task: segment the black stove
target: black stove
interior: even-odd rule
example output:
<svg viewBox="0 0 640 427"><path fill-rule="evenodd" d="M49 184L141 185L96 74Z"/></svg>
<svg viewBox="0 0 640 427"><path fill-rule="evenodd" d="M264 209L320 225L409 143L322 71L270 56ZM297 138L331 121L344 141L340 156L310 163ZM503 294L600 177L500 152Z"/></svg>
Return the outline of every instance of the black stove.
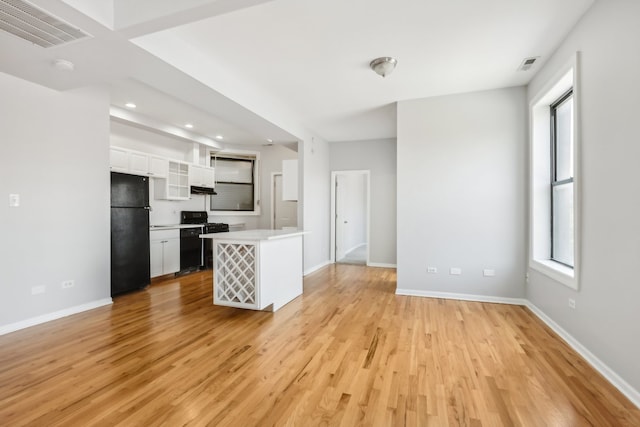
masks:
<svg viewBox="0 0 640 427"><path fill-rule="evenodd" d="M181 224L198 225L202 226L202 234L229 232L229 225L225 223L208 223L208 211L181 211ZM210 239L200 239L198 235L191 234L191 236L185 236L189 233L181 231L181 248L184 244L185 247L190 246L186 241L183 244L183 233L185 239L190 238L192 239L197 238L200 246L200 254L201 266L208 268L213 268L213 261L212 240Z"/></svg>

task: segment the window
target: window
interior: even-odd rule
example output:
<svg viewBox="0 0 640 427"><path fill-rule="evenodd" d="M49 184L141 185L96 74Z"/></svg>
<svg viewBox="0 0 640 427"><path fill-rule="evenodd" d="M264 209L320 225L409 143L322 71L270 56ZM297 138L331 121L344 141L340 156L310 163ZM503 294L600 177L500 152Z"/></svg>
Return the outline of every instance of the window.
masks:
<svg viewBox="0 0 640 427"><path fill-rule="evenodd" d="M256 185L255 180L257 165L257 160L255 157L211 155L211 164L215 169L216 182L215 186L215 190L217 194L211 197L211 211L238 212L243 212L247 213L256 211L257 204Z"/></svg>
<svg viewBox="0 0 640 427"><path fill-rule="evenodd" d="M551 118L551 188L551 259L572 268L574 264L574 255L573 251L574 241L573 202L574 196L573 151L573 89L571 89L550 106L551 110L550 114Z"/></svg>
<svg viewBox="0 0 640 427"><path fill-rule="evenodd" d="M580 260L579 253L580 227L579 192L580 178L579 161L579 126L578 117L579 97L577 77L578 55L576 54L562 70L532 100L530 106L530 162L530 245L529 267L573 289L578 289Z"/></svg>

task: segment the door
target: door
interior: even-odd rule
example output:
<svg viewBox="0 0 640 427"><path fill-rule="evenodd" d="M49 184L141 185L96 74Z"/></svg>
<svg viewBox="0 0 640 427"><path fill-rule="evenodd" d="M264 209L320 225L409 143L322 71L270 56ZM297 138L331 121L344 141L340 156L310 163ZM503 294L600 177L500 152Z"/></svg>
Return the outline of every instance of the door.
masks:
<svg viewBox="0 0 640 427"><path fill-rule="evenodd" d="M286 227L297 228L297 201L288 201L283 200L283 174L275 174L273 177L273 229L282 229Z"/></svg>
<svg viewBox="0 0 640 427"><path fill-rule="evenodd" d="M337 175L336 178L335 198L336 214L336 234L335 238L336 248L336 257L335 262L343 258L344 258L346 249L344 244L345 238L345 234L348 221L346 217L346 197L346 191L344 191L344 175Z"/></svg>

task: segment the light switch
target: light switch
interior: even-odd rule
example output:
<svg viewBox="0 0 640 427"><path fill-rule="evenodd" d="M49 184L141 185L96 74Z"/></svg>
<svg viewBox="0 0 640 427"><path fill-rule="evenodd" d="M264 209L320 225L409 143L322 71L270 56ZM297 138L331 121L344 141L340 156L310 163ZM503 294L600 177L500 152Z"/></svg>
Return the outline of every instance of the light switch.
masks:
<svg viewBox="0 0 640 427"><path fill-rule="evenodd" d="M9 197L9 206L12 207L19 207L20 203L20 198L19 194L10 194Z"/></svg>
<svg viewBox="0 0 640 427"><path fill-rule="evenodd" d="M462 269L457 267L453 267L451 268L450 269L450 275L461 275L462 273Z"/></svg>

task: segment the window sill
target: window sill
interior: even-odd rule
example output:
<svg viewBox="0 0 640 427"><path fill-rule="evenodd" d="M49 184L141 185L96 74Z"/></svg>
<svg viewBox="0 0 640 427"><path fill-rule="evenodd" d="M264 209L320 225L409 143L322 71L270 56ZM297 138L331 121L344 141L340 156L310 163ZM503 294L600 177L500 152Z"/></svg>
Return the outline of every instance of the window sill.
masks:
<svg viewBox="0 0 640 427"><path fill-rule="evenodd" d="M538 260L530 260L530 267L535 270L560 283L574 290L578 290L578 283L576 278L574 269L570 268L566 266L551 260Z"/></svg>

